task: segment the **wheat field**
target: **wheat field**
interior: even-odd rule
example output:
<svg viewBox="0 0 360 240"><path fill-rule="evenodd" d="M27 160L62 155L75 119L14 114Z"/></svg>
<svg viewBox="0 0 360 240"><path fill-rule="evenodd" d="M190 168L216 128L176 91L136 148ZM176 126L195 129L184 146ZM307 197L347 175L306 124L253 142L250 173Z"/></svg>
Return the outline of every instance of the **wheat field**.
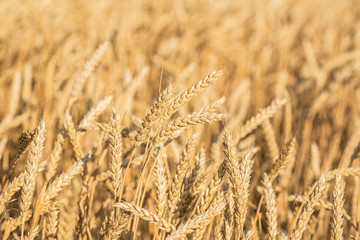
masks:
<svg viewBox="0 0 360 240"><path fill-rule="evenodd" d="M252 0L187 0L177 1L161 0L105 1L83 0L1 0L0 8L0 239L57 239L61 240L124 239L138 240L263 239L277 240L320 239L360 239L360 2L356 0Z"/></svg>

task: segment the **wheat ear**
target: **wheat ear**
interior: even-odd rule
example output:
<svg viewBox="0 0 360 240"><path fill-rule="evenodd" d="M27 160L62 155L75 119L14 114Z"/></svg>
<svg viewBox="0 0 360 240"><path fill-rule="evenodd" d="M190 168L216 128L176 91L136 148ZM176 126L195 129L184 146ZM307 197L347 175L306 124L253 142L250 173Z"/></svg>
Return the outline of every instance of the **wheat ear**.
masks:
<svg viewBox="0 0 360 240"><path fill-rule="evenodd" d="M168 185L166 173L165 169L164 160L166 155L162 152L160 152L157 157L156 159L154 171L153 173L155 180L156 200L156 204L155 211L156 209L156 214L161 217L165 217L165 212L167 208L167 199Z"/></svg>
<svg viewBox="0 0 360 240"><path fill-rule="evenodd" d="M275 134L274 130L269 120L270 119L265 119L261 125L263 130L263 133L267 147L269 151L269 153L272 163L274 163L278 157L279 155L279 149L278 145L276 141Z"/></svg>
<svg viewBox="0 0 360 240"><path fill-rule="evenodd" d="M239 141L258 127L258 126L262 124L265 119L268 119L274 116L277 111L286 103L286 99L277 99L270 103L271 104L265 108L261 109L259 113L246 122L240 129L238 138L236 142L239 143Z"/></svg>
<svg viewBox="0 0 360 240"><path fill-rule="evenodd" d="M288 141L286 145L272 167L269 174L268 174L270 181L274 181L276 178L280 173L282 169L284 169L287 163L292 156L292 155L294 152L294 151L296 140L297 139L293 138L289 141Z"/></svg>
<svg viewBox="0 0 360 240"><path fill-rule="evenodd" d="M46 235L47 239L52 240L56 240L57 238L57 233L58 229L59 219L60 210L59 209L55 209L51 211L50 211L49 215L47 218L46 231Z"/></svg>
<svg viewBox="0 0 360 240"><path fill-rule="evenodd" d="M63 145L65 141L62 131L61 133L58 133L57 138L55 142L53 151L52 152L48 161L48 165L46 173L46 180L49 181L50 181L53 176L55 175L61 156L62 151L63 149Z"/></svg>
<svg viewBox="0 0 360 240"><path fill-rule="evenodd" d="M249 194L249 190L252 164L253 166L252 154L246 154L240 163L237 156L234 143L230 134L226 129L224 137L224 153L226 157L227 167L230 174L230 179L232 186L232 190L234 194L235 209L234 213L235 217L235 226L237 226L237 230L240 238L243 234L243 227L245 222L247 211L247 202Z"/></svg>
<svg viewBox="0 0 360 240"><path fill-rule="evenodd" d="M210 183L206 189L200 201L199 205L197 209L197 214L199 214L205 212L209 207L218 190L219 190L225 174L226 172L225 162L224 162L219 166L218 170L212 179Z"/></svg>
<svg viewBox="0 0 360 240"><path fill-rule="evenodd" d="M26 235L24 239L27 240L31 240L36 239L34 238L38 235L39 231L39 226L35 226L37 227L33 229L28 232L27 237Z"/></svg>
<svg viewBox="0 0 360 240"><path fill-rule="evenodd" d="M115 216L115 211L111 211L110 217L106 217L101 228L100 235L100 239L103 240L108 240L119 239L122 233L125 229L129 219L129 215L122 212L122 213Z"/></svg>
<svg viewBox="0 0 360 240"><path fill-rule="evenodd" d="M222 213L225 206L225 202L223 202L217 206L212 207L210 208L205 212L201 214L192 216L189 220L179 226L176 230L171 232L171 234L165 239L168 240L172 240L184 238L187 234L191 234L192 233L201 227L206 226L210 223L213 218Z"/></svg>
<svg viewBox="0 0 360 240"><path fill-rule="evenodd" d="M92 108L88 112L83 118L80 122L78 128L81 129L88 129L92 127L97 118L101 115L111 102L113 97L111 96L107 96L101 100Z"/></svg>
<svg viewBox="0 0 360 240"><path fill-rule="evenodd" d="M216 184L210 184L214 190L216 188L220 190L221 191L213 192L213 195L215 195L214 199L211 204L211 206L215 207L220 205L225 202L225 198L224 197L226 190L222 189L219 189L222 181L219 182L221 183L217 185L219 186L215 186ZM206 225L202 225L196 230L194 235L193 238L195 240L201 240L203 237L206 231ZM225 168L225 164L223 164L222 171L224 173L226 172ZM211 190L207 191L204 192L211 192ZM224 176L222 176L221 179L222 180ZM200 207L197 209L201 209L201 205ZM200 205L202 202L201 200L201 202ZM213 181L211 182L213 183Z"/></svg>
<svg viewBox="0 0 360 240"><path fill-rule="evenodd" d="M110 175L112 180L112 184L115 202L118 198L120 194L119 192L120 190L122 175L123 170L121 164L122 166L122 148L123 150L122 142L121 127L120 120L120 116L116 113L114 111L110 124L110 134L109 132L110 140L110 163L109 167L110 171Z"/></svg>
<svg viewBox="0 0 360 240"><path fill-rule="evenodd" d="M47 212L48 212L48 208L51 204L51 200L54 199L63 188L71 183L72 179L77 175L81 174L83 172L85 163L88 159L90 154L89 154L84 157L84 158L77 161L64 173L63 173L56 178L52 183L50 183L47 189L45 194L43 207L41 212L43 214Z"/></svg>
<svg viewBox="0 0 360 240"><path fill-rule="evenodd" d="M326 184L326 180L325 175L322 175L317 183L317 184L314 190L307 201L305 206L298 220L296 225L292 228L291 233L290 239L293 240L297 240L301 239L302 236L307 227L308 224L310 220L310 218L313 213L315 209L315 205L319 200L323 191L325 188Z"/></svg>
<svg viewBox="0 0 360 240"><path fill-rule="evenodd" d="M344 203L344 196L345 184L343 179L340 174L336 174L335 179L334 194L333 192L334 198L333 213L332 232L332 236L334 240L342 240L343 238L343 227L344 209L343 210Z"/></svg>
<svg viewBox="0 0 360 240"><path fill-rule="evenodd" d="M263 183L263 184L265 188L265 194L266 212L266 216L268 225L268 229L269 239L271 240L275 240L277 239L278 231L279 233L277 219L278 217L276 205L276 199L274 190L271 182L270 179L267 174L264 174Z"/></svg>
<svg viewBox="0 0 360 240"><path fill-rule="evenodd" d="M106 42L101 45L98 48L87 62L86 62L82 71L76 79L73 85L69 102L69 108L78 100L79 94L80 94L85 83L101 60L107 49L110 43Z"/></svg>
<svg viewBox="0 0 360 240"><path fill-rule="evenodd" d="M169 119L178 109L181 106L197 95L204 91L206 88L213 84L222 76L223 72L222 70L218 70L220 71L215 71L210 74L202 79L197 83L190 88L185 91L173 100L170 104L165 110L163 115L161 119L161 121L165 121Z"/></svg>
<svg viewBox="0 0 360 240"><path fill-rule="evenodd" d="M210 124L211 122L221 120L225 118L227 116L224 114L220 114L210 113L198 114L196 111L195 113L189 114L184 117L180 118L175 119L177 120L172 121L165 126L154 139L154 146L158 147L162 141L163 141L167 138L172 139L176 137L183 131L189 127L193 125L200 124Z"/></svg>
<svg viewBox="0 0 360 240"><path fill-rule="evenodd" d="M22 196L20 206L23 226L22 231L22 235L23 237L24 224L27 218L30 207L34 193L36 185L36 179L43 151L46 133L44 121L41 121L37 129L36 135L32 143L28 161L27 161L25 174L24 177L24 182L22 190Z"/></svg>
<svg viewBox="0 0 360 240"><path fill-rule="evenodd" d="M192 157L195 147L195 143L196 139L198 136L198 134L194 134L188 141L184 149L180 158L180 160L177 166L176 172L172 181L172 184L170 189L168 199L169 197L169 200L170 222L171 222L171 218L177 209L178 209L181 192L181 188L183 184L184 179L189 167L191 157Z"/></svg>
<svg viewBox="0 0 360 240"><path fill-rule="evenodd" d="M175 227L164 219L154 213L151 212L138 206L131 203L125 202L119 202L121 203L117 203L113 206L118 207L119 207L125 211L129 212L134 215L144 220L152 223L156 225L161 229L167 232L170 232L175 229Z"/></svg>
<svg viewBox="0 0 360 240"><path fill-rule="evenodd" d="M224 96L219 99L200 109L199 112L200 113L214 113L218 111L221 105L225 103L226 98Z"/></svg>
<svg viewBox="0 0 360 240"><path fill-rule="evenodd" d="M225 220L224 227L224 231L225 239L227 240L231 240L233 236L234 222L234 202L233 191L228 191L227 195L226 193L227 204L226 209L224 213L224 222Z"/></svg>
<svg viewBox="0 0 360 240"><path fill-rule="evenodd" d="M190 207L191 201L195 198L194 193L197 193L195 189L200 182L201 178L201 177L204 173L204 167L206 158L205 149L202 147L200 151L195 157L195 165L190 174L184 181L184 187L183 191L181 195L179 206L180 206L180 213L182 217L186 212L189 207Z"/></svg>
<svg viewBox="0 0 360 240"><path fill-rule="evenodd" d="M82 158L83 154L80 143L80 136L76 130L71 116L69 111L66 111L65 116L64 127L66 128L68 136L69 136L71 145L72 145L76 160L80 160Z"/></svg>
<svg viewBox="0 0 360 240"><path fill-rule="evenodd" d="M143 120L136 136L135 137L135 142L136 140L135 146L137 146L147 140L149 136L149 134L152 128L159 119L159 117L163 117L161 115L169 101L172 93L173 84L170 84L159 96L153 104L151 108L149 113L147 113Z"/></svg>

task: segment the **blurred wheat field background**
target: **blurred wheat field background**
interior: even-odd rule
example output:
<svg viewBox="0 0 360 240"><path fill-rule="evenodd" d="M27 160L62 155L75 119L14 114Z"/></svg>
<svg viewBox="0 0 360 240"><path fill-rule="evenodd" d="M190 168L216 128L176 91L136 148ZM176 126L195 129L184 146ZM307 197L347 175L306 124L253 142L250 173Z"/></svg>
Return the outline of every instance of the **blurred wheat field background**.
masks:
<svg viewBox="0 0 360 240"><path fill-rule="evenodd" d="M1 0L0 5L0 203L0 239L183 239L360 239L360 85L360 3L356 0L304 0L259 0L249 1L215 0L151 1L147 0L119 1L111 0L97 1Z"/></svg>

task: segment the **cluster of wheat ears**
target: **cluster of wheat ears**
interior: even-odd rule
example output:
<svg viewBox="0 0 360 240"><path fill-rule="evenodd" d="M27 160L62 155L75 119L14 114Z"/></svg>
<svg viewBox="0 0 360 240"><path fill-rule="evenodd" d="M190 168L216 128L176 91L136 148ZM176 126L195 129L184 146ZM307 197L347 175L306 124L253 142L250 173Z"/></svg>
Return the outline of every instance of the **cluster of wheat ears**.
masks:
<svg viewBox="0 0 360 240"><path fill-rule="evenodd" d="M360 5L356 1L314 0L310 2L290 0L219 1L215 0L153 1L60 1L56 3L46 0L30 1L0 1L0 55L0 198L0 239L89 239L190 239L269 239L273 240L284 239L360 239L360 83Z"/></svg>

